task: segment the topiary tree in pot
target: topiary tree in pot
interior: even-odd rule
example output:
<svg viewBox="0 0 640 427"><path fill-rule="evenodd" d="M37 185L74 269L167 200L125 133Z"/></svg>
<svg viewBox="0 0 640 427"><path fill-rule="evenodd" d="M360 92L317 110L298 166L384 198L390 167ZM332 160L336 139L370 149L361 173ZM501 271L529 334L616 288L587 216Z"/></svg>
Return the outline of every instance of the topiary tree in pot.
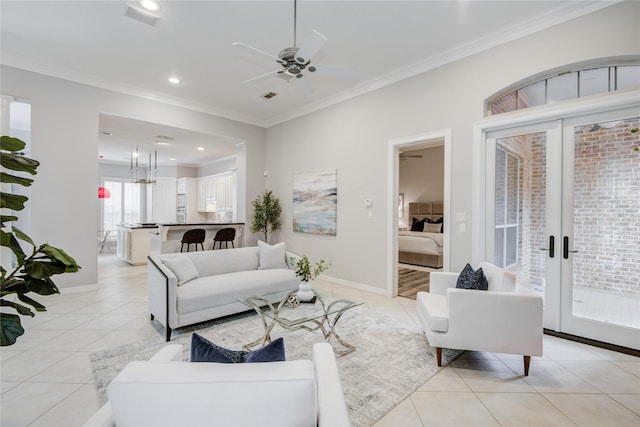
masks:
<svg viewBox="0 0 640 427"><path fill-rule="evenodd" d="M0 338L0 347L14 344L19 336L23 335L25 331L21 324L20 315L35 316L30 306L38 312L46 311L45 306L26 295L31 292L41 295L48 295L59 293L59 289L51 279L52 275L75 272L80 269L75 260L62 250L46 243L36 246L31 238L10 223L19 219L13 215L6 215L3 209L1 216L0 245L12 253L16 260L9 265L0 265ZM0 136L0 163L2 167L0 174L0 181L5 184L15 184L27 187L32 184L33 179L25 177L24 173L35 175L39 162L24 156L22 151L26 145L22 140L6 136ZM0 196L0 208L15 211L23 210L28 200L27 196L1 191ZM30 249L26 252L24 251L19 241L26 243ZM7 313L7 310L12 310L19 314ZM17 175L6 171L15 171Z"/></svg>
<svg viewBox="0 0 640 427"><path fill-rule="evenodd" d="M264 242L268 243L268 234L281 228L281 220L280 218L282 211L279 200L273 194L271 190L266 190L252 202L253 211L254 209L252 223L250 228L252 232L264 232Z"/></svg>

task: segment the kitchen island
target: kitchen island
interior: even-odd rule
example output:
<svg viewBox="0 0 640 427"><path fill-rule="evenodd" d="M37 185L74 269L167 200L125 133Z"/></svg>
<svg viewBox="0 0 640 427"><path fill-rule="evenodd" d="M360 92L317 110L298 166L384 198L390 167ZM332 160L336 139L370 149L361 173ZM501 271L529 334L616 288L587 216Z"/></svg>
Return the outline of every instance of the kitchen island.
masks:
<svg viewBox="0 0 640 427"><path fill-rule="evenodd" d="M146 264L148 255L150 255L151 241L151 237L150 233L157 232L158 224L117 224L117 254L119 258L133 265L141 265Z"/></svg>
<svg viewBox="0 0 640 427"><path fill-rule="evenodd" d="M228 223L200 223L178 224L158 224L158 228L154 230L151 235L151 255L155 255L180 252L181 246L181 240L184 234L188 230L201 228L205 230L206 234L204 245L204 250L211 250L213 246L213 240L217 231L223 228L236 228L236 233L234 243L235 248L241 247L244 240L244 223L232 222Z"/></svg>

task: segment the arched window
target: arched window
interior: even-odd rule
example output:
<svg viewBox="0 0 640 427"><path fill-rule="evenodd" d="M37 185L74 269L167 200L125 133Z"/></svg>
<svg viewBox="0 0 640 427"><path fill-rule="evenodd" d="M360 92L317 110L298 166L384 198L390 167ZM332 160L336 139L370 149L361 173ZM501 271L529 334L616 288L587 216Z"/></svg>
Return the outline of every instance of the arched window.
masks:
<svg viewBox="0 0 640 427"><path fill-rule="evenodd" d="M592 61L588 64L583 63L565 67L561 70L556 69L526 80L497 93L488 99L486 105L486 116L509 112L547 104L614 91L640 87L640 59L632 61L622 61L605 65L601 63L595 65Z"/></svg>

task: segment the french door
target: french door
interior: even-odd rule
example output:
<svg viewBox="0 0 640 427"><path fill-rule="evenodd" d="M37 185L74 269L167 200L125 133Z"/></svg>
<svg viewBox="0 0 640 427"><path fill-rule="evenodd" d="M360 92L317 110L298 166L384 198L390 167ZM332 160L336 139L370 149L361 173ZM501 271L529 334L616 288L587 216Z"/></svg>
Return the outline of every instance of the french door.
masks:
<svg viewBox="0 0 640 427"><path fill-rule="evenodd" d="M486 145L485 259L516 273L519 283L544 296L544 328L632 348L640 349L640 153L633 150L640 142L640 133L630 133L631 129L639 127L638 109L613 111L491 132L487 134Z"/></svg>

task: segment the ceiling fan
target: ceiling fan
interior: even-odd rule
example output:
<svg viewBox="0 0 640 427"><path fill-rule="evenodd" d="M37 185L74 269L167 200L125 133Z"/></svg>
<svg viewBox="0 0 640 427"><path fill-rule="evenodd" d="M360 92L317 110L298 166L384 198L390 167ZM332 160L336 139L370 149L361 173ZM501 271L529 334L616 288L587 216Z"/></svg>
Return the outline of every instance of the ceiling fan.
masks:
<svg viewBox="0 0 640 427"><path fill-rule="evenodd" d="M327 40L327 38L319 32L314 29L298 48L296 41L297 13L297 0L294 0L294 11L293 46L281 50L277 56L271 54L241 42L234 42L232 45L260 55L264 58L268 58L275 61L281 68L244 81L244 83L250 83L262 80L273 76L278 77L288 82L291 78L302 79L306 72L333 77L344 78L354 78L356 73L354 69L346 67L315 64L311 65L310 59L321 49Z"/></svg>

